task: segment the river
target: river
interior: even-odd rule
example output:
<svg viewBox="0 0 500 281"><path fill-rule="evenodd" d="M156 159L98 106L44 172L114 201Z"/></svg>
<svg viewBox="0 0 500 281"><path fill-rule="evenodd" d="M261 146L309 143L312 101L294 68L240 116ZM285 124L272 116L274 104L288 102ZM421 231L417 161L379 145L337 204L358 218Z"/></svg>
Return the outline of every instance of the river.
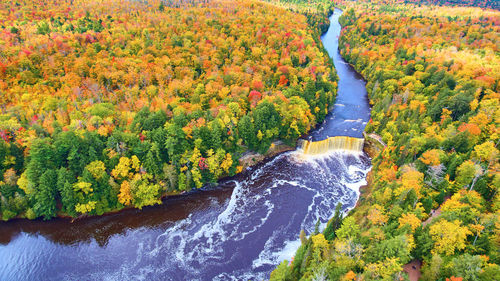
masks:
<svg viewBox="0 0 500 281"><path fill-rule="evenodd" d="M325 219L333 216L336 205L341 201L344 211L353 208L359 195L359 187L365 183L366 174L370 168L370 159L362 152L335 151L312 157L303 154L298 150L281 154L232 178L221 181L216 188L166 199L162 205L145 208L141 211L129 210L105 216L78 220L72 223L65 219L55 219L48 222L20 220L0 223L0 280L249 280L266 280L270 273L282 260L291 258L300 244L299 233L302 228L310 235L319 219L324 227ZM341 28L338 21L341 12L337 10L330 18L331 26L322 39L324 46L332 57L340 79L338 95L334 109L323 124L308 136L312 140L320 140L332 136L346 136L361 137L370 113L363 79L341 58L338 52L338 38Z"/></svg>

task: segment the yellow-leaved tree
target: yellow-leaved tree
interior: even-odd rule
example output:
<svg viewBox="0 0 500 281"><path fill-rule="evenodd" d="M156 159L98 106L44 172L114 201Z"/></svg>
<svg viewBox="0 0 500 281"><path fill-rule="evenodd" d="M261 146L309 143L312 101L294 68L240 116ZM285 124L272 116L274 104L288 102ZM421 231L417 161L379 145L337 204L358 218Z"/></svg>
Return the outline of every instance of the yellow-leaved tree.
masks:
<svg viewBox="0 0 500 281"><path fill-rule="evenodd" d="M121 185L120 186L120 192L118 195L118 199L120 203L126 206L130 205L132 198L130 184L128 181L123 181Z"/></svg>
<svg viewBox="0 0 500 281"><path fill-rule="evenodd" d="M472 233L467 227L461 226L459 220L455 220L452 222L443 219L436 223L430 226L430 230L429 232L432 238L435 243L432 252L434 254L443 254L448 256L453 255L456 250L460 250L465 248L466 244L465 243L468 235L471 235Z"/></svg>
<svg viewBox="0 0 500 281"><path fill-rule="evenodd" d="M399 228L400 228L406 225L410 225L410 226L412 230L413 231L421 225L421 221L416 215L412 213L407 213L409 214L404 214L398 219L399 225L400 223Z"/></svg>

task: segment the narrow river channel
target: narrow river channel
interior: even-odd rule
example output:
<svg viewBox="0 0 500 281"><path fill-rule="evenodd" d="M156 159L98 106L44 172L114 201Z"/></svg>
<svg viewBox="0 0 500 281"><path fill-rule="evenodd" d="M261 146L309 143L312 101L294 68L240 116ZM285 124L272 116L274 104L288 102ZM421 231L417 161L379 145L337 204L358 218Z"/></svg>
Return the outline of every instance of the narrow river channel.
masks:
<svg viewBox="0 0 500 281"><path fill-rule="evenodd" d="M366 174L370 168L370 159L361 152L335 151L312 157L303 154L298 150L279 155L235 177L223 181L214 189L166 199L163 205L146 208L142 211L130 210L106 216L79 220L73 223L63 219L56 219L48 222L20 220L0 224L0 280L249 280L261 280L269 278L269 274L282 260L291 258L299 245L299 233L302 228L308 234L312 232L319 218L323 225L332 216L337 203L342 202L344 211L353 208L359 195L358 188L365 183ZM370 113L364 81L338 54L338 38L341 28L338 21L341 12L337 10L330 18L331 26L322 39L324 46L332 57L340 79L338 95L335 107L326 120L309 136L314 141L334 136L361 137Z"/></svg>

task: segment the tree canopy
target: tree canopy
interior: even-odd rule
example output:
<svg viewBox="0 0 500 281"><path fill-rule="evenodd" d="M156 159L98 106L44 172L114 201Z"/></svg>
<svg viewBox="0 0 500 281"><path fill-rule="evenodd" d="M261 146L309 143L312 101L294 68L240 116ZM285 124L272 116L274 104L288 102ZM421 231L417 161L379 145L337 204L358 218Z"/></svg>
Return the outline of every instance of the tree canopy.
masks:
<svg viewBox="0 0 500 281"><path fill-rule="evenodd" d="M130 206L139 208L161 202L161 196L191 190L242 170L238 160L243 152L250 149L264 154L274 140L283 140L290 145L324 119L336 93L336 74L319 40L319 31L310 24L307 16L294 14L278 6L258 1L178 1L60 0L38 1L19 0L0 3L0 207L0 214L4 220L16 217L41 217L48 219L58 214L77 216L82 214L96 215Z"/></svg>

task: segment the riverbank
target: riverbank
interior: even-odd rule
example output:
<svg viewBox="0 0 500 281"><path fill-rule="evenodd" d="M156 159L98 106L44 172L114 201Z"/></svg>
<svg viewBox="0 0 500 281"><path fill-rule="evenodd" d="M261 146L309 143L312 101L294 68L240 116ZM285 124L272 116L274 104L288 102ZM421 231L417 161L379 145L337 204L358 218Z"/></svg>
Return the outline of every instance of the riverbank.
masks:
<svg viewBox="0 0 500 281"><path fill-rule="evenodd" d="M382 142L377 135L373 134L367 134L363 133L365 141L364 142L363 151L372 159L378 156L382 151L385 147ZM360 207L366 199L370 196L372 183L372 171L368 171L366 178L367 184L360 187L359 192L360 190L360 195L355 208Z"/></svg>
<svg viewBox="0 0 500 281"><path fill-rule="evenodd" d="M239 159L239 163L243 170L261 163L267 159L275 156L284 152L291 151L295 150L295 147L290 147L292 146L287 145L280 141L277 141L272 143L270 148L265 154L261 154L256 152L248 151L242 155Z"/></svg>
<svg viewBox="0 0 500 281"><path fill-rule="evenodd" d="M270 160L272 158L282 153L295 150L295 148L285 144L281 141L274 141L269 149L264 155L256 152L250 151L245 152L238 160L240 166L242 167L241 172L229 177L223 177L217 180L218 182L232 178L235 178L246 172L247 169L251 168ZM97 217L111 215L130 210L142 210L132 206L128 206L121 209L104 213L101 215L83 215L76 218L62 214L58 214L57 218L70 220L71 223L83 219L89 219ZM162 205L167 200L176 198L182 196L188 196L195 193L206 191L210 191L213 184L209 184L199 189L191 189L193 190L183 192L175 191L164 194L161 197ZM18 219L27 219L25 218L15 218Z"/></svg>

